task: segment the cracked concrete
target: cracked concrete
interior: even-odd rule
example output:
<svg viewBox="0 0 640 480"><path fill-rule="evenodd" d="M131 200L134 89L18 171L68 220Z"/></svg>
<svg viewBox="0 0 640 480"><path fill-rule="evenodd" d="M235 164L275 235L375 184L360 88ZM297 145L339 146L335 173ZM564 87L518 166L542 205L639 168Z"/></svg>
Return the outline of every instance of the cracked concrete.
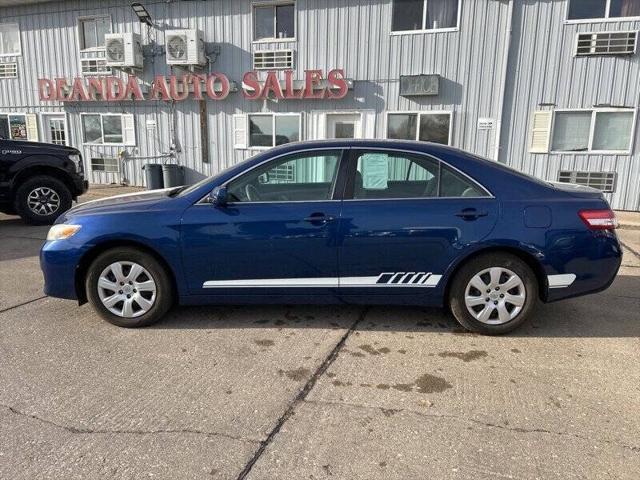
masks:
<svg viewBox="0 0 640 480"><path fill-rule="evenodd" d="M263 443L263 441L252 439L246 439L217 432L210 432L190 429L156 430L102 430L83 428L83 429L72 426L58 424L50 420L39 417L33 414L29 414L18 410L10 406L0 404L0 408L4 408L16 415L25 417L49 425L59 428L73 434L92 435L143 435L186 434L201 435L209 437L219 437L255 444Z"/></svg>
<svg viewBox="0 0 640 480"><path fill-rule="evenodd" d="M159 478L287 479L292 478L405 479L586 478L640 479L640 446L638 442L640 401L640 256L640 231L620 231L626 247L622 271L613 286L602 294L539 307L530 325L507 337L483 337L465 333L440 310L394 307L216 307L175 309L162 324L143 330L121 330L102 321L86 306L80 308L73 302L42 298L36 250L47 229L34 229L0 216L0 279L0 478L102 479Z"/></svg>

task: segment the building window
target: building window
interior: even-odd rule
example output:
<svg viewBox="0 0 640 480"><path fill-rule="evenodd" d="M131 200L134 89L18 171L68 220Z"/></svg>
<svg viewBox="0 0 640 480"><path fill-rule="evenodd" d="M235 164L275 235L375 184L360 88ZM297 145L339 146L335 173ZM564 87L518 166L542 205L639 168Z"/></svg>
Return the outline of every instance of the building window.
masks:
<svg viewBox="0 0 640 480"><path fill-rule="evenodd" d="M21 50L20 33L18 24L12 23L8 23L6 24L0 24L0 56L13 56L21 54Z"/></svg>
<svg viewBox="0 0 640 480"><path fill-rule="evenodd" d="M450 29L457 28L460 8L460 0L393 0L392 23L392 31L396 32L409 31L416 31Z"/></svg>
<svg viewBox="0 0 640 480"><path fill-rule="evenodd" d="M286 3L262 4L254 5L253 10L254 41L267 40L292 39L295 38L295 3Z"/></svg>
<svg viewBox="0 0 640 480"><path fill-rule="evenodd" d="M601 19L632 17L640 17L640 0L570 0L567 19L570 20L578 20Z"/></svg>
<svg viewBox="0 0 640 480"><path fill-rule="evenodd" d="M38 141L37 117L36 114L0 114L0 139L6 139L26 141Z"/></svg>
<svg viewBox="0 0 640 480"><path fill-rule="evenodd" d="M252 114L248 116L249 126L249 148L268 148L300 140L300 114Z"/></svg>
<svg viewBox="0 0 640 480"><path fill-rule="evenodd" d="M605 32L579 33L577 39L576 56L582 56L609 55L630 55L635 53L636 47L637 32L631 31L629 32Z"/></svg>
<svg viewBox="0 0 640 480"><path fill-rule="evenodd" d="M93 144L116 145L135 145L135 132L133 124L133 115L129 114L81 114L84 143Z"/></svg>
<svg viewBox="0 0 640 480"><path fill-rule="evenodd" d="M631 153L632 143L632 136L635 120L635 111L631 109L596 109L592 110L556 111L554 117L552 139L552 151L559 152L605 152L627 154Z"/></svg>
<svg viewBox="0 0 640 480"><path fill-rule="evenodd" d="M451 134L451 112L417 112L415 113L389 113L387 116L387 138L391 139L414 140L444 144L450 144Z"/></svg>
<svg viewBox="0 0 640 480"><path fill-rule="evenodd" d="M80 50L88 50L104 48L105 46L105 35L111 32L111 18L108 16L102 16L100 17L95 17L83 18L79 20L79 30Z"/></svg>

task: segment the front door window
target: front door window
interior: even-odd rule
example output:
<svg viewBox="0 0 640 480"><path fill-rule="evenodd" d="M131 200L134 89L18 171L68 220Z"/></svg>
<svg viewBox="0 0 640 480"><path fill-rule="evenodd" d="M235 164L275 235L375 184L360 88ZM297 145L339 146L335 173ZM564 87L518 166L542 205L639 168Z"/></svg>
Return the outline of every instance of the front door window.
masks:
<svg viewBox="0 0 640 480"><path fill-rule="evenodd" d="M228 193L231 202L258 202L319 201L331 199L336 178L341 151L335 150L297 154L283 157L256 168L228 184Z"/></svg>

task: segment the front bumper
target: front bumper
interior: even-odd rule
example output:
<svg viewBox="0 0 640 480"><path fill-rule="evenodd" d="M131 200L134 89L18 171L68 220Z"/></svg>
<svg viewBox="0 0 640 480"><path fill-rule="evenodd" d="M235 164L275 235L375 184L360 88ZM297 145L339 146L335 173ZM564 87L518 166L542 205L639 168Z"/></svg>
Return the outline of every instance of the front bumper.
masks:
<svg viewBox="0 0 640 480"><path fill-rule="evenodd" d="M44 244L40 253L40 264L44 279L44 294L48 296L66 299L78 300L75 281L76 271L84 250L78 248L69 242L63 240L61 241L49 241Z"/></svg>

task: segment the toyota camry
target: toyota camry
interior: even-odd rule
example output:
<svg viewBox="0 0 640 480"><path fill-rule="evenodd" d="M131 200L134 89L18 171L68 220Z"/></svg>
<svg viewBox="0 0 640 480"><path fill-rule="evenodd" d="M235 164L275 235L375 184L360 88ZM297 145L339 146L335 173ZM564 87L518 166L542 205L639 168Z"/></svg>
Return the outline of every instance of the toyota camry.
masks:
<svg viewBox="0 0 640 480"><path fill-rule="evenodd" d="M268 150L192 186L123 195L81 204L65 213L50 230L40 255L47 295L90 303L105 320L123 327L140 327L159 321L173 304L315 303L394 304L447 307L458 322L469 330L486 334L506 333L529 319L537 302L550 302L604 290L612 283L621 263L621 250L615 233L616 219L600 191L584 187L544 182L499 164L444 145L403 141L351 140L294 143Z"/></svg>

